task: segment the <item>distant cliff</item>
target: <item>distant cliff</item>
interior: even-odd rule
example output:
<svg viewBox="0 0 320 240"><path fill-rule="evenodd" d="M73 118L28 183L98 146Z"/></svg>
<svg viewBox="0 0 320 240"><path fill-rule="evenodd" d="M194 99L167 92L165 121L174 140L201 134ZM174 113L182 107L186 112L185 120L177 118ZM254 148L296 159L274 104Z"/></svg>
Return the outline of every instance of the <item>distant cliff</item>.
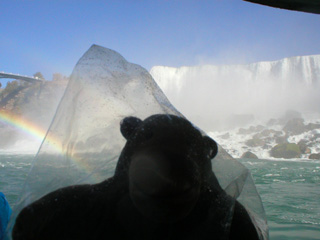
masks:
<svg viewBox="0 0 320 240"><path fill-rule="evenodd" d="M318 104L320 101L320 55L304 56L286 58L278 61L266 62L261 62L245 65L207 65L175 68L162 66L156 66L152 68L150 72L153 77L173 104L184 114L202 126L210 130L221 127L222 125L235 120L239 122L252 120L259 118L267 121L270 117L278 117L284 114L286 110L293 109L303 113L310 112L319 111ZM202 119L210 119L206 123Z"/></svg>
<svg viewBox="0 0 320 240"><path fill-rule="evenodd" d="M18 140L25 139L39 141L41 142L41 135L44 135L50 124L54 115L59 102L63 94L67 84L66 78L60 81L47 81L40 83L30 83L19 81L13 81L9 83L5 89L1 89L0 96L0 150L10 148ZM31 136L31 134L37 134L38 139L32 139L36 136ZM35 146L36 149L39 146Z"/></svg>

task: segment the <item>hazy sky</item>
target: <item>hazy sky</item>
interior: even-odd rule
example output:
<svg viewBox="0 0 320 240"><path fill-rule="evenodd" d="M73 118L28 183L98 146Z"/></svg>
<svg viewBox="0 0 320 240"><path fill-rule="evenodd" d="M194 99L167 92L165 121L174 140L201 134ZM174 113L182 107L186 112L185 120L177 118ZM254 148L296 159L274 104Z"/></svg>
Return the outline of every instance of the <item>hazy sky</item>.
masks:
<svg viewBox="0 0 320 240"><path fill-rule="evenodd" d="M89 47L94 43L117 51L129 61L139 64L148 70L155 65L164 65L178 67L184 65L246 63L268 60L275 60L292 56L303 55L320 54L320 15L276 9L237 0L144 0L114 0L86 0L0 0L0 71L31 75L38 71L42 72L47 79L51 79L53 73L58 72L69 75L78 60Z"/></svg>

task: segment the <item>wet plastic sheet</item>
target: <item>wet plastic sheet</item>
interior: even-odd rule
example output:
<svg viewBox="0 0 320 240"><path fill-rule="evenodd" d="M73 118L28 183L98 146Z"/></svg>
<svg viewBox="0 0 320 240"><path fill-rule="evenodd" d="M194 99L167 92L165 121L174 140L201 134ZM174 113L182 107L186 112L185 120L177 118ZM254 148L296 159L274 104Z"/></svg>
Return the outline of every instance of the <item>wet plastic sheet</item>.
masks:
<svg viewBox="0 0 320 240"><path fill-rule="evenodd" d="M50 192L65 186L84 183L98 183L113 175L117 160L125 142L120 132L120 121L127 116L133 116L144 119L151 115L160 113L177 115L183 117L170 103L147 71L138 65L127 62L121 55L109 49L94 45L82 56L75 67L64 95L59 105L52 123L36 157L31 171L27 179L19 201L14 210L9 232L12 228L15 218L22 208ZM267 239L267 229L266 220L261 202L248 169L233 159L224 159L224 155L220 154L213 160L213 169L222 185L230 195L237 197L248 210L262 232L262 239Z"/></svg>

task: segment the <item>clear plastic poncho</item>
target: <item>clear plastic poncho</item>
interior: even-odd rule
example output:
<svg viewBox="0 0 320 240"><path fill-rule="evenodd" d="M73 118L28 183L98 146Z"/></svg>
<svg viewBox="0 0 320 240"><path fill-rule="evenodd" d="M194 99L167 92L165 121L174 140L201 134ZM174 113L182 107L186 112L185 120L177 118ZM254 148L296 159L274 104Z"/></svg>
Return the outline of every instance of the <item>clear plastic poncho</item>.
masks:
<svg viewBox="0 0 320 240"><path fill-rule="evenodd" d="M24 207L48 193L62 187L78 184L89 183L97 183L113 176L117 160L126 141L121 134L119 124L124 117L133 116L144 119L153 114L172 114L184 117L171 104L147 71L138 65L127 62L122 56L112 50L93 45L81 58L75 67L68 85L44 140L35 159L31 170L15 208L7 231L9 240L16 216ZM228 155L220 146L219 152L212 162L213 170L221 185L229 195L237 198L246 208L261 233L261 239L268 239L268 230L266 218L259 194L257 192L249 170Z"/></svg>

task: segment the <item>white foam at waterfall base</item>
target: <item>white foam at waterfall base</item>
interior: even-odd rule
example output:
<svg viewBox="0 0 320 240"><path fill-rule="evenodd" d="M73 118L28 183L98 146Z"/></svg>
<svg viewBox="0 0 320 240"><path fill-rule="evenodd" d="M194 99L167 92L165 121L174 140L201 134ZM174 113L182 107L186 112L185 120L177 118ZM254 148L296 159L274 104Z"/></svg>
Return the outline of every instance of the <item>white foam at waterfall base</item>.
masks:
<svg viewBox="0 0 320 240"><path fill-rule="evenodd" d="M253 147L247 146L246 142L255 137L253 136L259 132L253 132L245 134L239 134L239 128L232 128L234 129L223 131L209 131L208 134L211 137L225 149L232 157L236 158L240 158L245 152L249 151L253 153L260 159L281 160L285 160L276 158L270 156L270 150L278 144L274 138L270 141L263 147ZM289 143L298 143L302 140L307 144L309 149L310 149L310 153L306 154L302 154L301 158L294 160L299 161L303 161L305 160L312 161L308 158L311 153L320 153L320 142L318 139L314 141L314 137L316 134L320 134L320 129L313 129L315 130L306 131L300 134L289 136L287 139ZM308 116L304 115L303 118L305 119L304 124L314 123L319 124L319 115L312 114ZM285 136L285 132L283 130L284 125L274 125L272 126L264 126L264 129L273 130L277 131L282 132L282 136ZM257 126L258 123L250 125L253 126ZM226 138L226 134L230 135ZM247 128L251 127L248 124Z"/></svg>
<svg viewBox="0 0 320 240"><path fill-rule="evenodd" d="M16 155L17 154L22 155L20 154L29 155L35 155L37 152L41 144L41 142L39 139L31 138L20 138L12 145L3 149L0 149L0 155L3 154L12 154Z"/></svg>

